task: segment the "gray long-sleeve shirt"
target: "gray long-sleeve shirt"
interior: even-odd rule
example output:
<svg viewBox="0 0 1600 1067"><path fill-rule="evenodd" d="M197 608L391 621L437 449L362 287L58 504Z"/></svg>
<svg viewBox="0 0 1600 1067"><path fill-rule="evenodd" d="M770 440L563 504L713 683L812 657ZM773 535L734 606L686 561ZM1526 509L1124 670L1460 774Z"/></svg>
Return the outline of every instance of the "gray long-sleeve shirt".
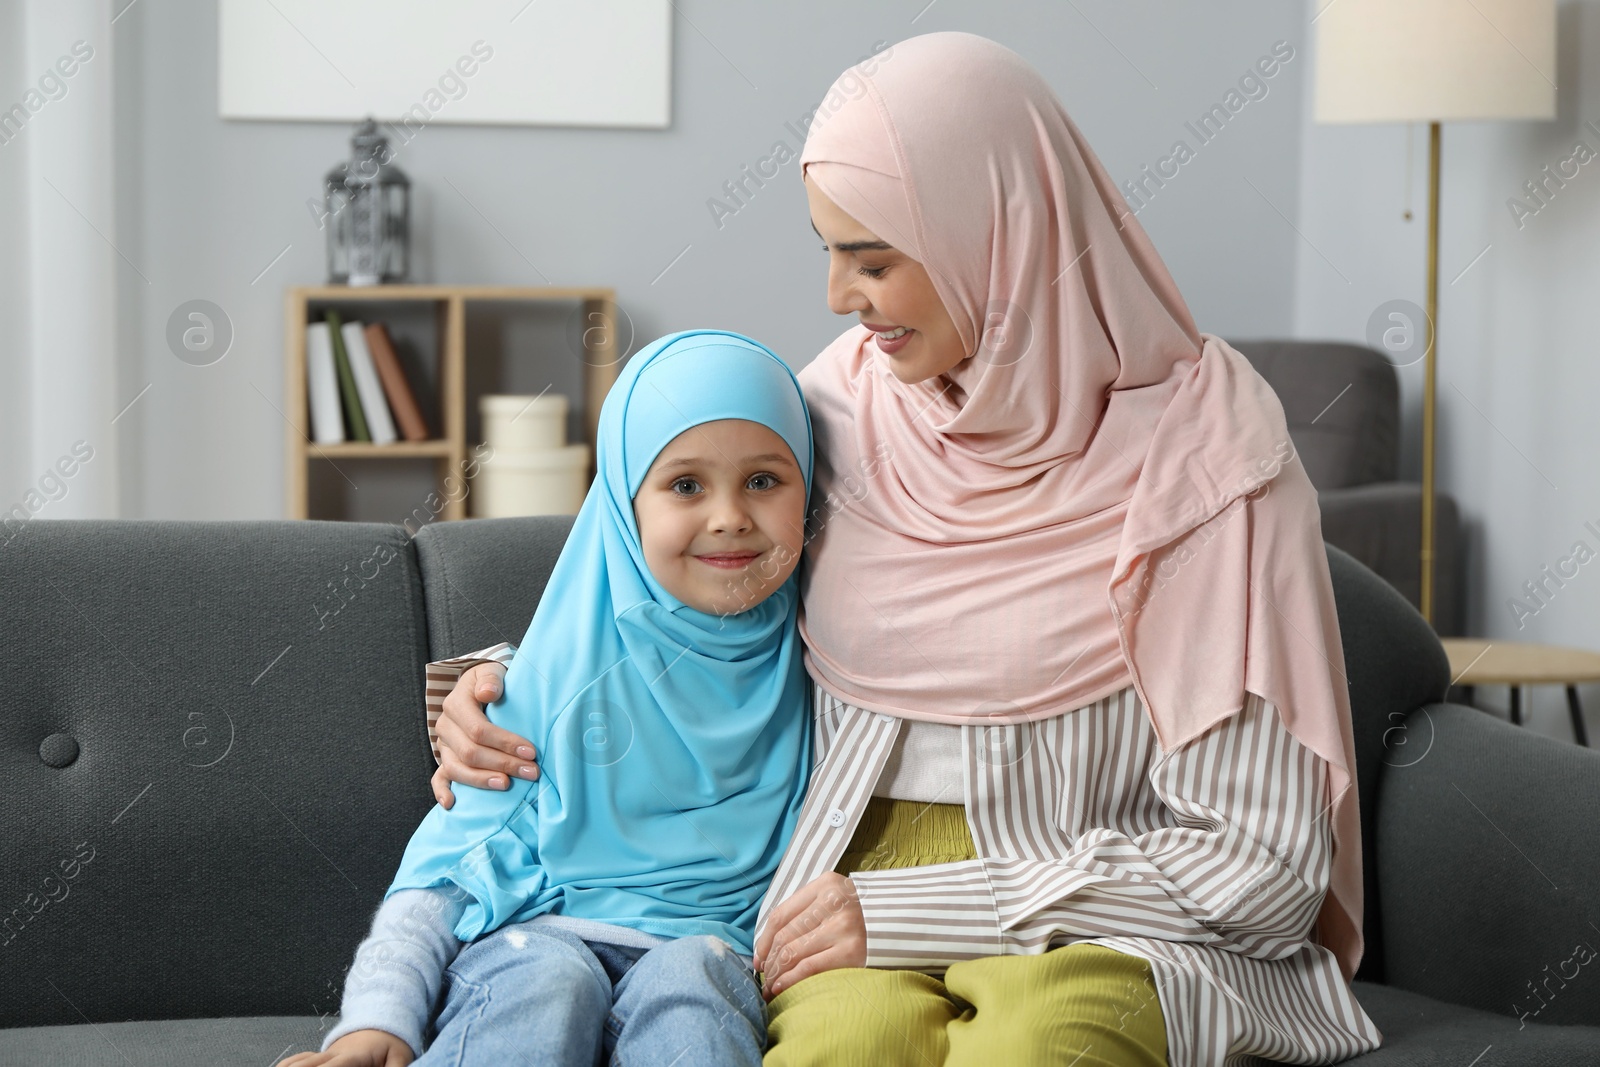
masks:
<svg viewBox="0 0 1600 1067"><path fill-rule="evenodd" d="M464 946L453 932L470 897L456 886L398 890L377 909L369 935L359 946L346 978L338 1024L326 1035L320 1050L325 1051L335 1040L357 1030L374 1029L389 1033L408 1043L416 1056L422 1056L427 1030L438 1002L444 972ZM647 949L667 939L624 927L566 916L544 915L530 921L565 928L584 939Z"/></svg>
<svg viewBox="0 0 1600 1067"><path fill-rule="evenodd" d="M426 1030L440 991L444 972L464 945L452 932L465 909L467 897L459 889L406 889L393 894L378 908L368 937L361 943L346 977L338 1024L327 1034L322 1045L323 1052L337 1039L357 1030L377 1028L405 1041L417 1056L422 1055Z"/></svg>

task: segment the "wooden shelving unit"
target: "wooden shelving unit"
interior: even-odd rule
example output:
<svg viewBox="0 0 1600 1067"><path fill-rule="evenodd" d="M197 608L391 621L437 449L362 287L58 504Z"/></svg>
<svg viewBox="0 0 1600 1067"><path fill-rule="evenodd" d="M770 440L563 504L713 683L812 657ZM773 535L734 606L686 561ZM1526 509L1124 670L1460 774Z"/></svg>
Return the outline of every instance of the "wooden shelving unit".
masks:
<svg viewBox="0 0 1600 1067"><path fill-rule="evenodd" d="M446 477L462 472L467 458L466 423L466 321L470 304L497 302L581 302L583 321L597 326L583 331L583 411L590 453L588 479L593 480L600 408L619 371L614 290L607 288L389 285L365 287L327 286L293 287L286 294L286 412L292 425L287 434L287 510L290 518L310 519L310 465L347 459L435 459L435 483L446 502L439 519L466 518L466 493L453 500L443 490ZM443 427L443 437L420 442L315 444L311 439L307 387L306 326L328 307L350 318L368 320L362 305L410 303L434 307L438 412L428 412L430 428Z"/></svg>

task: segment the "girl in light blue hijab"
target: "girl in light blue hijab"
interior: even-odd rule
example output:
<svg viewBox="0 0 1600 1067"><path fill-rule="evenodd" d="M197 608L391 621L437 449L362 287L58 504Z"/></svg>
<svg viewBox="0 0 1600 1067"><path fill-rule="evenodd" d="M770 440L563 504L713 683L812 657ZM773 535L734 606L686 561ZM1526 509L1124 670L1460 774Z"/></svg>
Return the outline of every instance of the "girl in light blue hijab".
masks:
<svg viewBox="0 0 1600 1067"><path fill-rule="evenodd" d="M508 791L461 788L451 809L435 806L415 833L347 980L340 1021L322 1047L284 1065L446 1063L593 1064L599 1062L757 1064L765 1044L764 1004L749 966L757 908L794 829L810 767L810 725L796 616L800 551L814 459L809 414L795 375L769 348L734 332L694 329L662 337L628 361L601 408L596 475L488 718L535 741L542 758L539 781L516 780Z"/></svg>

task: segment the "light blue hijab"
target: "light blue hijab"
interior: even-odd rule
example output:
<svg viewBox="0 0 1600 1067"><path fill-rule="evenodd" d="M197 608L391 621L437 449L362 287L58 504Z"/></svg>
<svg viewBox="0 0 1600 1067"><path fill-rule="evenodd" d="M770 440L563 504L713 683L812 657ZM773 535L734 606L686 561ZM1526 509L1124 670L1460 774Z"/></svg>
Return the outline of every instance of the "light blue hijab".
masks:
<svg viewBox="0 0 1600 1067"><path fill-rule="evenodd" d="M685 605L658 583L646 563L631 501L659 452L683 430L718 419L746 419L769 427L788 443L810 491L814 456L808 408L793 372L765 346L736 332L693 329L664 336L631 357L602 405L596 455L597 472L506 678L504 695L485 709L491 722L531 739L540 754L540 780L515 780L506 792L458 785L452 809L434 806L411 839L386 897L401 889L457 884L471 897L454 934L468 942L507 923L552 913L621 925L667 938L714 933L749 956L757 909L794 828L810 768L811 732L796 615L799 598L797 571L771 596L744 612L720 617Z"/></svg>

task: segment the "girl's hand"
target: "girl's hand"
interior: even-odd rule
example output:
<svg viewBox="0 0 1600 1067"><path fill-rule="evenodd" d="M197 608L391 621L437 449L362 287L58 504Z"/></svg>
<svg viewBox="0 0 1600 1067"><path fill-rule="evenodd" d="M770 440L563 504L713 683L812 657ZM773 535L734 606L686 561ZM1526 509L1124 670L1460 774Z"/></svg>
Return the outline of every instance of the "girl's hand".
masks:
<svg viewBox="0 0 1600 1067"><path fill-rule="evenodd" d="M442 762L430 780L437 802L448 811L455 801L449 783L459 782L487 789L508 789L510 775L535 781L539 775L534 746L526 739L490 724L482 707L500 697L507 668L503 663L480 663L462 672L453 690L444 699L437 729Z"/></svg>
<svg viewBox="0 0 1600 1067"><path fill-rule="evenodd" d="M308 1052L298 1054L280 1062L276 1067L407 1067L414 1059L412 1049L398 1037L381 1030L356 1030L334 1041L325 1052Z"/></svg>
<svg viewBox="0 0 1600 1067"><path fill-rule="evenodd" d="M800 980L833 968L866 966L867 935L863 913L853 881L845 876L830 872L815 878L773 910L755 947L754 968L763 974L763 995L769 1000Z"/></svg>

